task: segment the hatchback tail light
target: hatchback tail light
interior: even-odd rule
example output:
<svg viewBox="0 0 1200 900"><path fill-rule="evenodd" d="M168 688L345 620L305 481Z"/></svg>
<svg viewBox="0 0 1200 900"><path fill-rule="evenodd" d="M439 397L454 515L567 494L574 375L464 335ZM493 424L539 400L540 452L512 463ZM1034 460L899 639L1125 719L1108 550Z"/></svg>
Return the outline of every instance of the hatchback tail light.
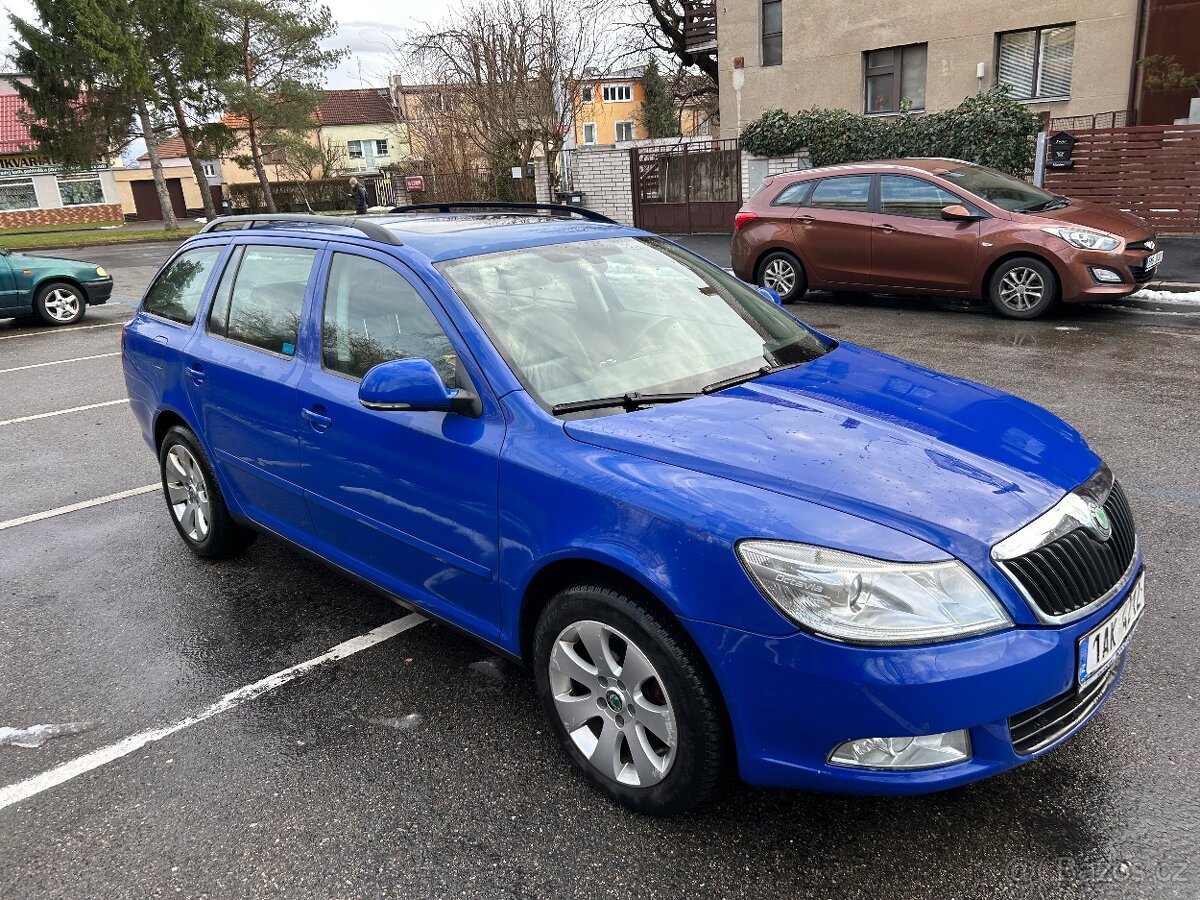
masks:
<svg viewBox="0 0 1200 900"><path fill-rule="evenodd" d="M739 212L735 215L734 222L734 230L737 231L741 229L747 223L757 218L757 214L752 212Z"/></svg>

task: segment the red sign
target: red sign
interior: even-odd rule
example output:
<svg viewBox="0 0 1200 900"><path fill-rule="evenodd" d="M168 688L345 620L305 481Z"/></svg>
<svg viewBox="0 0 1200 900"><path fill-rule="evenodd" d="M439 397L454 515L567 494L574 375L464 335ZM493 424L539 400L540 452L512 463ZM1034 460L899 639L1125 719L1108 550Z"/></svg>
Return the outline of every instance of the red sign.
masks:
<svg viewBox="0 0 1200 900"><path fill-rule="evenodd" d="M405 189L409 192L421 192L425 191L425 181L423 176L405 176Z"/></svg>

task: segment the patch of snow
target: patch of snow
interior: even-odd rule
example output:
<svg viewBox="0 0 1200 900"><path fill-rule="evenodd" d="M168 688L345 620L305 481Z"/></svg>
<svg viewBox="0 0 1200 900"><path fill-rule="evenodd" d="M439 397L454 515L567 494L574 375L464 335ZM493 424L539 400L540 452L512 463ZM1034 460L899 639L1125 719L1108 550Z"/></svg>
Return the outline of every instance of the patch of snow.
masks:
<svg viewBox="0 0 1200 900"><path fill-rule="evenodd" d="M372 724L380 725L402 731L407 731L412 730L419 726L423 719L420 713L413 712L400 717L371 717L366 720Z"/></svg>
<svg viewBox="0 0 1200 900"><path fill-rule="evenodd" d="M101 724L97 722L72 722L68 723L34 725L22 729L0 726L0 746L8 745L25 748L38 748L51 739L85 732Z"/></svg>
<svg viewBox="0 0 1200 900"><path fill-rule="evenodd" d="M1194 291L1179 291L1181 292L1163 290L1143 289L1131 295L1131 299L1149 302L1162 302L1179 304L1200 305L1200 290Z"/></svg>

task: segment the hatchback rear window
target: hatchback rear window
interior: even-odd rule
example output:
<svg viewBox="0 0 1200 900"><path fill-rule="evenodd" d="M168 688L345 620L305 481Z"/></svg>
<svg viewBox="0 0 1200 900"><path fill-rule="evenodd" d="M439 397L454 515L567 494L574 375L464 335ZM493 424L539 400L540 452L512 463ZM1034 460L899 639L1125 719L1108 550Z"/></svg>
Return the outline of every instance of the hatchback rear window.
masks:
<svg viewBox="0 0 1200 900"><path fill-rule="evenodd" d="M226 338L286 356L294 356L302 306L316 254L315 249L263 245L239 247L226 267L216 293L209 319L208 331Z"/></svg>

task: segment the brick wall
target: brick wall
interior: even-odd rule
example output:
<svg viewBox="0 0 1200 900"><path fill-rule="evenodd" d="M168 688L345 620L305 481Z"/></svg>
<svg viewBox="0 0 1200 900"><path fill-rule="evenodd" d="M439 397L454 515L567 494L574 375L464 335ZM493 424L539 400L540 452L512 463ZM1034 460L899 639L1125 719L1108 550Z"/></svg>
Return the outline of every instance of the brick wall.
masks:
<svg viewBox="0 0 1200 900"><path fill-rule="evenodd" d="M629 150L609 147L588 148L583 146L574 153L572 191L584 193L584 205L624 224L633 224L633 210L630 156Z"/></svg>
<svg viewBox="0 0 1200 900"><path fill-rule="evenodd" d="M63 225L121 221L124 217L121 206L117 204L107 204L30 210L0 212L0 229L17 227Z"/></svg>
<svg viewBox="0 0 1200 900"><path fill-rule="evenodd" d="M743 202L749 199L761 185L764 178L778 174L813 167L807 149L802 149L791 155L780 157L760 157L743 151L741 163L742 189Z"/></svg>

